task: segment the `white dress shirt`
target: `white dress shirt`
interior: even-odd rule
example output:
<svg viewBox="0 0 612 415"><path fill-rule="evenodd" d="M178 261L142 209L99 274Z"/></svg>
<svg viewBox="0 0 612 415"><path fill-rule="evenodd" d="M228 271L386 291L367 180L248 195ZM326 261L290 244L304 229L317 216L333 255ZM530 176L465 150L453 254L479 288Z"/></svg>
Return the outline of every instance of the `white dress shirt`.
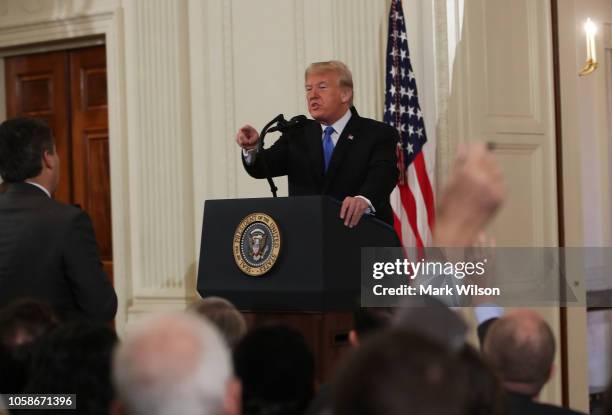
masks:
<svg viewBox="0 0 612 415"><path fill-rule="evenodd" d="M40 189L50 198L51 198L51 194L50 193L46 188L39 184L34 182L26 181L26 183L27 183L34 186L39 188Z"/></svg>
<svg viewBox="0 0 612 415"><path fill-rule="evenodd" d="M349 109L342 117L330 126L335 129L331 136L332 141L335 147L342 133L349 121L352 115L351 111ZM329 126L321 123L322 134L321 139L323 142L324 134L324 130Z"/></svg>

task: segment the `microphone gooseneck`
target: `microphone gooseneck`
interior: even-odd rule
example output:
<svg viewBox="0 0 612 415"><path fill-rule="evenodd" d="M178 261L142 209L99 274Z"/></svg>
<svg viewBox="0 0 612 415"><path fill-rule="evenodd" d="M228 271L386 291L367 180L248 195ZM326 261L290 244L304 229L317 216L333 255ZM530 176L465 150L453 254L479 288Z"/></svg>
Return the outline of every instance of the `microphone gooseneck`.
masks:
<svg viewBox="0 0 612 415"><path fill-rule="evenodd" d="M287 121L283 118L279 119L277 125L269 129L268 132L275 132L277 131L284 132L290 129L300 126L303 122L307 120L306 116L302 115L299 115L294 117Z"/></svg>
<svg viewBox="0 0 612 415"><path fill-rule="evenodd" d="M256 153L255 152L255 157L261 156L262 167L274 198L277 197L277 191L278 189L275 185L271 175L270 170L265 158L263 157L264 141L265 135L269 132L279 131L283 133L304 123L308 119L303 115L299 115L292 118L288 121L285 119L283 114L278 114L274 119L267 123L261 131ZM271 126L276 123L274 127Z"/></svg>

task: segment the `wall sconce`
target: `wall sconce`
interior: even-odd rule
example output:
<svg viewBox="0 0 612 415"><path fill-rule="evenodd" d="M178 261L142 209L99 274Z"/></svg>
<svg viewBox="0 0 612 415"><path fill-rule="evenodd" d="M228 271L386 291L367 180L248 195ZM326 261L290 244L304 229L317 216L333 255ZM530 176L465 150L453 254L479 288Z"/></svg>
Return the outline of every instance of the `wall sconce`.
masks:
<svg viewBox="0 0 612 415"><path fill-rule="evenodd" d="M580 76L585 76L590 74L596 70L598 66L596 55L595 36L597 29L597 27L589 17L584 25L584 29L586 34L587 54L587 58L584 66L579 73Z"/></svg>

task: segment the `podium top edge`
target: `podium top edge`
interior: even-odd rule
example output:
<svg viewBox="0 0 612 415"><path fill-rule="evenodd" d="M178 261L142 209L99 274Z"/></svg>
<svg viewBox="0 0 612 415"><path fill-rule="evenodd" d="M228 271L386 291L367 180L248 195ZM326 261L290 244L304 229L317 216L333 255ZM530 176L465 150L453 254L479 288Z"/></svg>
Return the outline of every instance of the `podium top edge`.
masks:
<svg viewBox="0 0 612 415"><path fill-rule="evenodd" d="M228 198L210 199L206 199L203 203L214 202L230 201L245 200L254 201L263 200L275 200L273 199L286 200L290 199L293 200L309 200L324 199L339 205L341 205L340 201L330 196L326 195L310 195L306 196L289 196L275 197L260 197L238 198Z"/></svg>
<svg viewBox="0 0 612 415"><path fill-rule="evenodd" d="M299 196L269 197L239 198L211 199L206 199L204 202L204 207L210 203L216 204L217 203L224 203L240 201L260 202L273 200L286 201L290 200L293 201L299 200L304 202L303 203L319 201L326 201L331 204L336 205L339 209L342 205L342 202L328 195L307 195L305 196ZM380 226L387 228L395 233L393 226L373 216L365 215L362 219L368 222L374 223Z"/></svg>

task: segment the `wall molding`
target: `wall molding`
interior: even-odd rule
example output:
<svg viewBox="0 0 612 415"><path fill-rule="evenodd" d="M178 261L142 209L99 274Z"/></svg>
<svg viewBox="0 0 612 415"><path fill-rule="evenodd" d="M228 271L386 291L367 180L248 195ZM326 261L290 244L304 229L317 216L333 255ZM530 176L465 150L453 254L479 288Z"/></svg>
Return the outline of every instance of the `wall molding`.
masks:
<svg viewBox="0 0 612 415"><path fill-rule="evenodd" d="M133 286L134 302L143 297L185 298L195 276L192 264L193 260L194 220L192 197L192 162L188 54L187 15L187 3L156 0L134 0L126 10L126 16L129 20L127 37L131 40L126 46L127 65L126 69L130 90L128 97L128 110L130 114L130 140L133 150L130 155L130 165L135 164L135 175L130 178L137 191L131 196L138 201L134 207L133 243L138 254L133 257L140 271L133 274Z"/></svg>

